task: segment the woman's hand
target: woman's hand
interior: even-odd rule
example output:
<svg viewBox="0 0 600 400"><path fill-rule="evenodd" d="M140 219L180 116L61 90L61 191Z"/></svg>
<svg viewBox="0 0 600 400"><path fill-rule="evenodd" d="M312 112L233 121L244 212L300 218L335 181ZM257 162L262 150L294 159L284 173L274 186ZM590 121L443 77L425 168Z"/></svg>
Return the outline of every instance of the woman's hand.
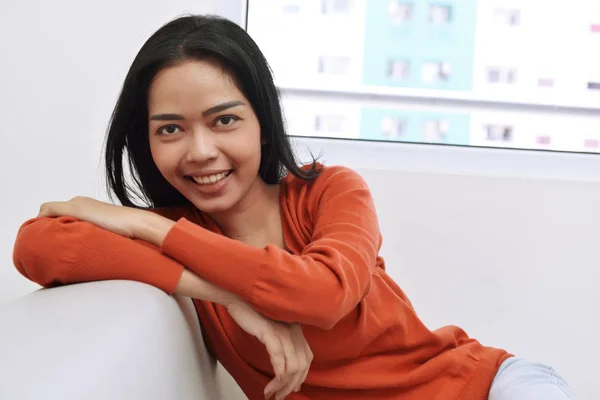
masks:
<svg viewBox="0 0 600 400"><path fill-rule="evenodd" d="M82 221L86 221L106 230L108 230L125 237L133 238L136 225L146 211L136 209L103 202L87 197L76 197L68 201L43 203L40 209L38 217L49 217L70 216Z"/></svg>
<svg viewBox="0 0 600 400"><path fill-rule="evenodd" d="M230 315L243 330L259 339L266 346L276 377L265 388L264 393L267 400L276 392L275 400L281 400L293 391L298 392L308 373L310 365L313 359L313 355L303 334L299 324L287 324L271 320L258 313L246 303L237 299L226 306Z"/></svg>

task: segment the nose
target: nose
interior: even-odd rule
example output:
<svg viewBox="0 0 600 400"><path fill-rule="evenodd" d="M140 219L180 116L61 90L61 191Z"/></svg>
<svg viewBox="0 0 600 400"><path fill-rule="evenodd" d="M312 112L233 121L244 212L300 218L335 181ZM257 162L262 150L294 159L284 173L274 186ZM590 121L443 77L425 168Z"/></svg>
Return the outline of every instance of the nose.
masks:
<svg viewBox="0 0 600 400"><path fill-rule="evenodd" d="M186 161L190 163L203 163L217 158L219 153L218 147L215 141L215 137L211 132L207 132L203 130L199 130L194 132L191 138L187 152Z"/></svg>

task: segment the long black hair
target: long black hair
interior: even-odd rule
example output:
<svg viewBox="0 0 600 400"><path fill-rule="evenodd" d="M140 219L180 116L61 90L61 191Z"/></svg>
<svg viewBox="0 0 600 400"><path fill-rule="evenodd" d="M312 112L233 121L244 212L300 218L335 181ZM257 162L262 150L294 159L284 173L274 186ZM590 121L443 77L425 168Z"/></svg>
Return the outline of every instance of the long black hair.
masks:
<svg viewBox="0 0 600 400"><path fill-rule="evenodd" d="M105 160L107 184L109 195L114 201L114 196L125 206L137 207L138 199L150 207L169 207L188 203L184 196L166 181L157 168L152 158L148 135L148 92L155 75L163 69L183 61L210 59L217 60L231 76L239 89L249 101L258 119L264 143L258 175L268 184L276 184L288 172L299 178L309 180L319 175L320 171L315 159L309 168L302 168L295 157L289 137L286 133L280 102L279 93L274 83L270 68L263 54L245 30L229 20L215 16L185 16L176 19L163 26L148 39L139 51L128 72L110 122L106 139ZM125 167L129 168L131 181L127 181Z"/></svg>

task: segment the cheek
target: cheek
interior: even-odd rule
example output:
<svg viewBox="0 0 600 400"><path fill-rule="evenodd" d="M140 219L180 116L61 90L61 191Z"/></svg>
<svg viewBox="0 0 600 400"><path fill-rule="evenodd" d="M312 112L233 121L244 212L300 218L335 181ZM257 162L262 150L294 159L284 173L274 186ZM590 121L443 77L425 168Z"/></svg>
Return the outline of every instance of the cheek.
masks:
<svg viewBox="0 0 600 400"><path fill-rule="evenodd" d="M250 141L246 141L243 147L243 152L246 163L248 167L248 174L258 174L262 153L262 146L260 142L260 138Z"/></svg>
<svg viewBox="0 0 600 400"><path fill-rule="evenodd" d="M251 144L247 146L247 150L253 159L257 160L258 163L260 163L261 156L263 147L262 143L261 130L257 122L252 131L251 136L248 142L246 142Z"/></svg>
<svg viewBox="0 0 600 400"><path fill-rule="evenodd" d="M158 169L161 173L167 180L171 180L176 172L179 160L178 153L174 147L169 146L165 146L159 143L152 143L151 141L150 148L153 160Z"/></svg>
<svg viewBox="0 0 600 400"><path fill-rule="evenodd" d="M227 136L223 136L223 141L219 143L219 147L222 153L223 154L239 167L252 167L254 163L260 162L261 152L260 133L257 133L253 130L238 131L235 135Z"/></svg>

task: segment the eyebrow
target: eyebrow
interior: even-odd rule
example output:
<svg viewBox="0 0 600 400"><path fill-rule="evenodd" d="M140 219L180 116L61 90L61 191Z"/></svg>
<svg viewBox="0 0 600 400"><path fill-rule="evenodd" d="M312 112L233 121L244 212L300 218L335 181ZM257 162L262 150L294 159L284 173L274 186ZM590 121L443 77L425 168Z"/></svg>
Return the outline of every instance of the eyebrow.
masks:
<svg viewBox="0 0 600 400"><path fill-rule="evenodd" d="M234 107L241 106L245 105L245 103L239 100L219 104L204 111L203 110L202 116L205 117ZM169 113L165 113L163 114L156 114L151 116L149 120L160 120L164 121L179 120L184 120L184 117L182 115Z"/></svg>
<svg viewBox="0 0 600 400"><path fill-rule="evenodd" d="M243 101L238 100L234 100L236 101L232 101L221 104L210 108L206 110L201 115L206 116L220 112L233 107L241 106L245 105Z"/></svg>

